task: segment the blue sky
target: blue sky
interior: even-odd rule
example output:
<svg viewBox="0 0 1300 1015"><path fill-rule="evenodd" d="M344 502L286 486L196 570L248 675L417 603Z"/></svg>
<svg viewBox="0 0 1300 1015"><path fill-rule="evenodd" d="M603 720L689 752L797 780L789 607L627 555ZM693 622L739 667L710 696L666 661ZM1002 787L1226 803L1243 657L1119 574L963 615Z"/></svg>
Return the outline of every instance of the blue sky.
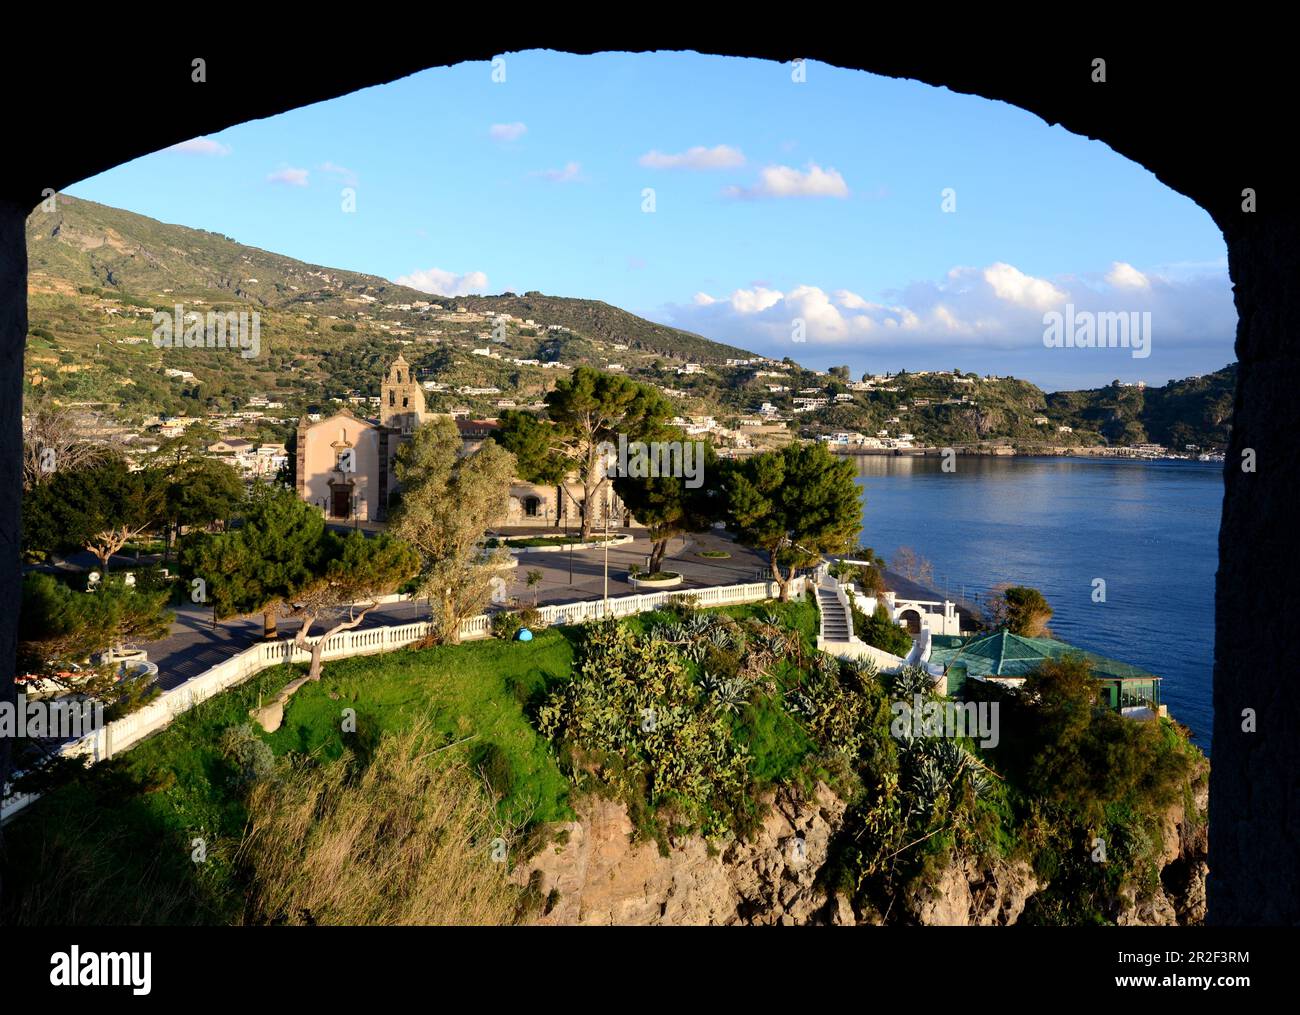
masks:
<svg viewBox="0 0 1300 1015"><path fill-rule="evenodd" d="M486 62L434 70L155 153L68 188L72 194L169 221L223 232L239 241L323 265L373 273L445 294L531 290L604 300L649 318L816 367L847 362L855 372L954 367L1026 377L1048 388L1092 386L1117 378L1155 383L1219 368L1233 359L1234 316L1223 240L1205 212L1102 144L1069 134L1009 105L810 62L797 83L788 64L683 54L573 56L531 51L504 56L504 82ZM1043 344L1043 313L1067 304L1098 311L1151 310L1151 356L1136 359L1128 349L1048 349ZM355 213L341 211L343 187L355 188ZM942 208L948 187L956 210Z"/></svg>

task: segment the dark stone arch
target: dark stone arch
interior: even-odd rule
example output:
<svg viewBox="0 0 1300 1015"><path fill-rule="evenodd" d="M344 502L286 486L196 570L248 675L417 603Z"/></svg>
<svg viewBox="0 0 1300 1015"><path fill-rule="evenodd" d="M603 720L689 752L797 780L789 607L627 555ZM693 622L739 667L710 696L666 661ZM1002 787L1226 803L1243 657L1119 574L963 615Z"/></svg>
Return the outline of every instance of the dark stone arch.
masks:
<svg viewBox="0 0 1300 1015"><path fill-rule="evenodd" d="M898 619L906 628L909 633L913 635L919 634L922 626L922 616L919 610L914 608L907 608L900 612Z"/></svg>
<svg viewBox="0 0 1300 1015"><path fill-rule="evenodd" d="M1285 647L1257 616L1291 617L1300 609L1300 544L1293 527L1300 430L1300 223L1296 191L1277 139L1291 134L1285 105L1294 93L1284 31L1269 35L1261 23L1162 26L1154 33L1128 15L1095 40L1083 39L1076 25L1046 24L1035 14L1036 36L1006 31L1006 24L923 11L833 27L817 19L783 24L766 39L740 36L728 15L693 9L685 18L659 11L621 27L578 11L586 28L564 25L553 12L486 21L476 14L439 13L425 25L329 14L314 28L307 19L258 10L254 24L162 24L149 12L114 12L112 24L73 28L65 14L6 15L7 42L29 58L0 60L0 91L7 99L5 158L0 159L0 693L12 699L18 609L22 366L26 330L24 221L46 188L56 189L172 143L434 67L533 48L575 52L674 49L784 61L799 57L923 82L1014 104L1077 133L1100 139L1206 209L1225 234L1238 314L1238 383L1225 487L1217 581L1209 914L1214 923L1300 923L1300 692ZM200 86L190 82L191 56L206 56L209 80ZM1090 81L1091 60L1107 59L1107 84ZM1242 191L1249 186L1258 194L1258 211L1242 213ZM1242 732L1242 709L1255 709L1258 733ZM1255 451L1256 472L1241 470L1241 452ZM1236 30L1253 48L1229 51ZM0 741L0 773L8 771L8 744Z"/></svg>

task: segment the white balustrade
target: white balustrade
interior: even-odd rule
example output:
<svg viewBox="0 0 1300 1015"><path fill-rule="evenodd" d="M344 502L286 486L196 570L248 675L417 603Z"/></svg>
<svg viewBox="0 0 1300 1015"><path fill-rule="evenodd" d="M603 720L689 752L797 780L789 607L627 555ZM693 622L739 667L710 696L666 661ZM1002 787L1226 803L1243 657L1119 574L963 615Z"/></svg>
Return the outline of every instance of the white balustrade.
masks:
<svg viewBox="0 0 1300 1015"><path fill-rule="evenodd" d="M60 748L66 757L89 757L94 764L128 748L170 724L173 719L206 700L262 671L288 662L309 663L312 648L322 636L309 637L302 648L293 639L259 643L232 656L181 685L167 691L137 711ZM622 617L661 608L679 596L688 596L705 606L770 599L779 596L779 585L771 580L738 585L632 595L609 599L609 615ZM329 638L321 656L328 660L373 654L417 643L427 636L430 624L424 621L342 632ZM606 616L604 600L593 600L540 606L538 613L547 624L574 624ZM481 614L462 621L460 629L461 640L483 639L491 636L491 615ZM0 803L0 820L7 820L37 798L36 794L11 794ZM805 589L803 577L791 580L791 595L801 595Z"/></svg>

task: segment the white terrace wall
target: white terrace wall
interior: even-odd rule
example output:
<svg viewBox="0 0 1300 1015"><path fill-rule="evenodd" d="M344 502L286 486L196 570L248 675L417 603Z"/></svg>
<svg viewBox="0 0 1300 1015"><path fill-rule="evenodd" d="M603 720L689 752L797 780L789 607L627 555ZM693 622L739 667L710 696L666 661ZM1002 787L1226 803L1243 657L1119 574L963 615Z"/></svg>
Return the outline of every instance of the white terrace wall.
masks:
<svg viewBox="0 0 1300 1015"><path fill-rule="evenodd" d="M141 709L60 748L66 757L87 757L92 764L113 756L167 726L177 716L263 670L286 663L309 663L311 647L321 636L306 639L307 648L298 649L292 640L259 643L234 655L178 687L165 692ZM777 598L780 587L774 582L757 582L745 584L633 595L608 599L608 614L603 599L539 607L538 611L547 625L580 623L607 615L621 617L658 609L680 596L689 596L702 606L719 606ZM325 660L377 654L417 643L426 637L430 624L422 622L342 632L329 638L322 655ZM491 616L479 615L461 622L461 640L475 640L491 636ZM31 794L12 794L0 802L0 821L8 819L37 798ZM803 595L804 578L791 581L791 596Z"/></svg>
<svg viewBox="0 0 1300 1015"><path fill-rule="evenodd" d="M904 659L864 642L853 633L852 618L849 606L848 591L844 585L838 582L832 581L831 587L843 610L849 627L849 637L847 641L834 641L827 639L820 633L817 639L817 648L841 659L854 659L865 658L871 660L882 674L897 672L905 663Z"/></svg>
<svg viewBox="0 0 1300 1015"><path fill-rule="evenodd" d="M883 601L891 620L901 624L901 615L906 610L913 610L918 614L922 628L930 630L933 634L950 635L961 635L960 616L956 608L956 604L949 600L939 601L911 600L898 599L893 591L885 592ZM878 603L877 598L850 588L849 593L856 605L868 615L874 613Z"/></svg>

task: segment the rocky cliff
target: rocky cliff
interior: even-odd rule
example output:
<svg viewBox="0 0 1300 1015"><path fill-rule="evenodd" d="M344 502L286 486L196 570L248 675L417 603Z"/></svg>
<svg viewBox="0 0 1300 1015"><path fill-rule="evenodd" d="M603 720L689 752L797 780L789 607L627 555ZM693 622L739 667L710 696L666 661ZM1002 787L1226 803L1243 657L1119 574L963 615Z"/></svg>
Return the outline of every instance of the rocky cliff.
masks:
<svg viewBox="0 0 1300 1015"><path fill-rule="evenodd" d="M555 827L551 842L515 874L522 884L530 880L555 901L537 921L543 924L792 924L857 922L846 901L829 899L813 882L825 860L831 837L842 821L845 805L822 785L811 799L800 799L785 790L773 796L767 818L751 842L734 842L712 851L704 840L695 836L679 843L664 857L655 842L631 843L633 827L622 804L588 797L579 807L580 820Z"/></svg>
<svg viewBox="0 0 1300 1015"><path fill-rule="evenodd" d="M734 841L714 850L698 836L677 842L665 857L654 842L632 843L633 826L622 803L588 797L579 806L579 820L550 828L547 844L514 873L519 884L531 883L548 902L536 922L547 925L780 925L881 923L879 914L858 914L843 895L827 893L816 881L843 817L846 805L821 784L809 798L784 789L771 796L768 816L750 842ZM926 925L1009 925L1017 922L1030 898L1043 887L1025 861L985 863L955 855L928 888L912 891L889 920ZM1164 821L1160 888L1152 894L1126 887L1115 901L1112 917L1121 925L1167 925L1201 923L1205 914L1206 838L1204 822L1186 816L1181 805L1170 810ZM1205 790L1201 787L1196 808L1204 814Z"/></svg>
<svg viewBox="0 0 1300 1015"><path fill-rule="evenodd" d="M1206 883L1208 872L1208 826L1204 818L1208 803L1208 782L1204 782L1194 791L1195 813L1189 815L1183 805L1177 805L1165 814L1162 829L1162 852L1160 860L1160 887L1151 895L1142 897L1127 887L1117 901L1114 917L1119 925L1190 925L1203 923L1206 915Z"/></svg>

